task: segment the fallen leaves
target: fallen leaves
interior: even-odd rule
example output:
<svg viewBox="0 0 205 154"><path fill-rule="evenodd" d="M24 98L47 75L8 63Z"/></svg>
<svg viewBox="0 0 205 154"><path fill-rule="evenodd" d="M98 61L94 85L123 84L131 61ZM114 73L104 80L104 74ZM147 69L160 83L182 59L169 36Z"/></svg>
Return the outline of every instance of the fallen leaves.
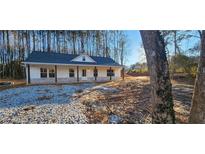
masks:
<svg viewBox="0 0 205 154"><path fill-rule="evenodd" d="M151 123L151 109L152 105L150 101L150 88L149 79L146 77L129 77L124 80L125 81L121 80L107 83L99 85L98 88L94 88L86 92L79 94L77 97L81 103L83 103L86 107L86 112L84 113L89 121L88 123L131 123ZM191 100L190 96L193 90L191 86L185 85L173 85L173 93L175 101L174 100L175 105L174 107L176 114L176 119L177 123L187 123L187 119L188 119ZM110 121L111 114L115 117L119 117L120 120L116 120L116 122L113 122L112 119Z"/></svg>

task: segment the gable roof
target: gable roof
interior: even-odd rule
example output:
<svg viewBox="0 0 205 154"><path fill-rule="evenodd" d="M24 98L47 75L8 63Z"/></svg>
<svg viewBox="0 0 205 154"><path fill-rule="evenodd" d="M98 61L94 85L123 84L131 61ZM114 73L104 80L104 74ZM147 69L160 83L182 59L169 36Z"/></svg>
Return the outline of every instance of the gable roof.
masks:
<svg viewBox="0 0 205 154"><path fill-rule="evenodd" d="M122 66L116 62L111 58L107 57L104 57L90 56L95 62L84 62L72 61L72 59L73 59L79 56L80 55L68 54L48 52L43 52L36 51L32 52L24 62L27 63L44 63L49 64L47 63L56 64L68 64L91 65L96 65L113 66Z"/></svg>
<svg viewBox="0 0 205 154"><path fill-rule="evenodd" d="M96 61L86 54L82 54L80 55L79 55L73 59L71 60L74 61L80 61L81 63L83 57L86 59L85 62L95 62L96 64ZM81 60L80 60L80 59L81 59Z"/></svg>

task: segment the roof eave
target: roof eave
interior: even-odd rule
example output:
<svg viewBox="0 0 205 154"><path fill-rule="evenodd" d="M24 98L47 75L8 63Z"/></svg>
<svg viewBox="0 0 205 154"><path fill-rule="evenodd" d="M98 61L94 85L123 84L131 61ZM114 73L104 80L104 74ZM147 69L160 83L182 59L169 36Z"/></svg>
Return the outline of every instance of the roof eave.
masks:
<svg viewBox="0 0 205 154"><path fill-rule="evenodd" d="M30 62L26 61L21 63L25 64L29 64L40 65L40 64L45 65L57 65L72 66L91 66L106 67L124 67L121 65L101 65L95 64L97 65L93 64L73 64L59 63L49 63L35 62Z"/></svg>

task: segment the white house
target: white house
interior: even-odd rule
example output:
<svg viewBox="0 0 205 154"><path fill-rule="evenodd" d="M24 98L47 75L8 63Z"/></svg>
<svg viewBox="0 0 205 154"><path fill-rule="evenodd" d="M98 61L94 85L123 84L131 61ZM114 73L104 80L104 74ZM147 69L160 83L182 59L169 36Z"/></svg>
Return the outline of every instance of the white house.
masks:
<svg viewBox="0 0 205 154"><path fill-rule="evenodd" d="M36 51L31 53L24 63L26 67L26 76L28 84L53 83L59 83L82 82L97 82L114 80L118 79L122 76L124 78L124 71L122 66L117 63L112 59L107 57L103 57L89 56L86 54L75 55L71 54L54 53L44 52L36 52Z"/></svg>

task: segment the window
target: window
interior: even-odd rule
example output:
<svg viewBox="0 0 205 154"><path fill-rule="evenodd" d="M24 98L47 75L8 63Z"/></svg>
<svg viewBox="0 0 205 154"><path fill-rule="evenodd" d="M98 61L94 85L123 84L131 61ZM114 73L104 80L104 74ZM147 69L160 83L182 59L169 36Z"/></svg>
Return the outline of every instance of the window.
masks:
<svg viewBox="0 0 205 154"><path fill-rule="evenodd" d="M41 78L47 78L47 68L40 68L40 72Z"/></svg>
<svg viewBox="0 0 205 154"><path fill-rule="evenodd" d="M85 56L83 56L82 59L82 61L85 61Z"/></svg>
<svg viewBox="0 0 205 154"><path fill-rule="evenodd" d="M55 73L54 69L49 69L49 78L54 78L55 77Z"/></svg>
<svg viewBox="0 0 205 154"><path fill-rule="evenodd" d="M112 70L108 69L107 72L107 76L114 76L114 70Z"/></svg>
<svg viewBox="0 0 205 154"><path fill-rule="evenodd" d="M82 77L86 77L86 69L83 69L82 72Z"/></svg>
<svg viewBox="0 0 205 154"><path fill-rule="evenodd" d="M69 77L74 77L74 69L69 69Z"/></svg>
<svg viewBox="0 0 205 154"><path fill-rule="evenodd" d="M94 72L93 76L96 77L98 76L98 70L96 69L94 69L93 74Z"/></svg>

